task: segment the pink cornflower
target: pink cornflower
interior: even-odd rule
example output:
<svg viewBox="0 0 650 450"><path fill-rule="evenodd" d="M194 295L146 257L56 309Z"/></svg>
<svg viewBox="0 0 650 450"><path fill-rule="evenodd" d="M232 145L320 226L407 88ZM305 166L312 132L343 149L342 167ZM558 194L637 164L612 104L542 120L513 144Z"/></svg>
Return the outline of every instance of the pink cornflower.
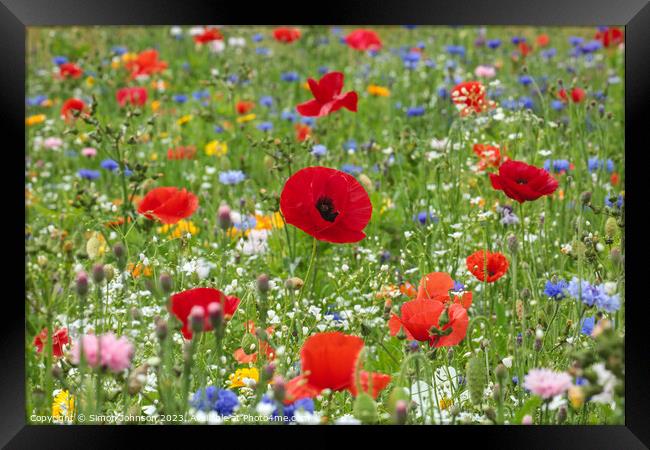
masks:
<svg viewBox="0 0 650 450"><path fill-rule="evenodd" d="M478 77L488 78L492 78L496 75L496 71L494 67L492 66L480 65L476 67L475 71L475 75Z"/></svg>
<svg viewBox="0 0 650 450"><path fill-rule="evenodd" d="M134 351L133 346L125 336L118 338L112 333L108 333L98 337L92 334L89 334L82 337L82 344L85 362L91 367L96 368L101 363L102 366L107 367L112 371L117 373L127 368L131 365L131 361ZM73 364L79 364L80 360L80 347L78 341L71 349Z"/></svg>
<svg viewBox="0 0 650 450"><path fill-rule="evenodd" d="M57 149L61 147L63 143L62 139L61 139L57 137L49 137L43 141L43 146L47 149Z"/></svg>
<svg viewBox="0 0 650 450"><path fill-rule="evenodd" d="M82 155L88 158L91 158L97 155L97 151L96 149L91 147L87 147L82 149L81 152Z"/></svg>
<svg viewBox="0 0 650 450"><path fill-rule="evenodd" d="M548 369L543 368L541 369L531 369L524 379L524 388L546 400L561 394L568 390L572 385L570 375L565 372L558 372Z"/></svg>

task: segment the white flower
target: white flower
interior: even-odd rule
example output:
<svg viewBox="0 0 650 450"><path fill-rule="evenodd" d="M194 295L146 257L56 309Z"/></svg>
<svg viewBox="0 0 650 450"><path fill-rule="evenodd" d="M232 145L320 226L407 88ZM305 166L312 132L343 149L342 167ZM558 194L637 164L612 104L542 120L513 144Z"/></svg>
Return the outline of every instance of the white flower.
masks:
<svg viewBox="0 0 650 450"><path fill-rule="evenodd" d="M334 423L338 425L357 425L361 424L361 421L357 419L353 416L349 414L345 414L336 420Z"/></svg>
<svg viewBox="0 0 650 450"><path fill-rule="evenodd" d="M256 412L262 416L271 416L274 410L274 405L271 403L261 402L257 404L256 408Z"/></svg>
<svg viewBox="0 0 650 450"><path fill-rule="evenodd" d="M512 366L513 361L513 357L509 356L502 359L502 362L506 368L511 368Z"/></svg>
<svg viewBox="0 0 650 450"><path fill-rule="evenodd" d="M316 412L312 414L301 409L294 413L294 416L296 423L300 424L313 425L318 425L321 421L320 413Z"/></svg>

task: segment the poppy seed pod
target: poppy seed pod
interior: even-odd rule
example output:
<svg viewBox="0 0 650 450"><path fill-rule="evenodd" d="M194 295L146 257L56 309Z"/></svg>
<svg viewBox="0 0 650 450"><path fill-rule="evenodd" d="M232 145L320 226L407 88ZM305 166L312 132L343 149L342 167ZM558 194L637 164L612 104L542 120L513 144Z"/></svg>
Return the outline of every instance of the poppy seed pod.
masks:
<svg viewBox="0 0 650 450"><path fill-rule="evenodd" d="M479 356L476 355L471 357L467 363L466 370L466 375L467 385L471 400L474 405L478 405L482 402L486 379L485 367L484 362Z"/></svg>
<svg viewBox="0 0 650 450"><path fill-rule="evenodd" d="M208 312L208 315L211 323L214 328L217 329L223 324L224 320L224 316L223 309L219 303L214 302L209 304L207 308Z"/></svg>
<svg viewBox="0 0 650 450"><path fill-rule="evenodd" d="M164 319L160 318L156 321L156 327L155 329L156 335L160 341L164 341L167 336L168 331L168 327L167 323Z"/></svg>
<svg viewBox="0 0 650 450"><path fill-rule="evenodd" d="M111 282L113 279L115 275L115 271L112 265L108 264L107 264L103 266L104 274L104 275L107 281L107 282Z"/></svg>
<svg viewBox="0 0 650 450"><path fill-rule="evenodd" d="M119 260L123 259L125 255L125 249L123 245L124 244L118 243L113 247L113 253L115 257Z"/></svg>
<svg viewBox="0 0 650 450"><path fill-rule="evenodd" d="M510 234L507 238L507 246L511 253L516 254L518 250L519 247L519 243L517 238L515 234Z"/></svg>
<svg viewBox="0 0 650 450"><path fill-rule="evenodd" d="M376 403L370 395L364 392L358 395L353 405L353 411L354 417L360 420L364 424L375 424L379 419Z"/></svg>
<svg viewBox="0 0 650 450"><path fill-rule="evenodd" d="M408 414L408 403L404 400L397 400L395 407L395 414L394 412L395 423L399 425L404 425L406 422Z"/></svg>
<svg viewBox="0 0 650 450"><path fill-rule="evenodd" d="M592 196L592 192L588 191L584 191L580 196L580 200L583 205L587 205L591 203Z"/></svg>
<svg viewBox="0 0 650 450"><path fill-rule="evenodd" d="M507 376L508 371L504 364L500 363L495 369L495 374L500 383L504 382L503 381Z"/></svg>
<svg viewBox="0 0 650 450"><path fill-rule="evenodd" d="M84 297L88 292L88 275L82 271L77 274L75 285L76 291L79 296Z"/></svg>

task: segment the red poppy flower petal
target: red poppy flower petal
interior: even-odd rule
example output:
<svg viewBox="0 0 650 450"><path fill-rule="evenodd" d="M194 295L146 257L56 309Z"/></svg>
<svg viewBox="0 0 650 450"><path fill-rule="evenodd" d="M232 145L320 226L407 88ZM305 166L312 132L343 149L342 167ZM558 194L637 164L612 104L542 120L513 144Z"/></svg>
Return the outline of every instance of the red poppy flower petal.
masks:
<svg viewBox="0 0 650 450"><path fill-rule="evenodd" d="M453 304L448 308L449 323L443 327L443 331L451 327L452 331L449 335L440 337L435 344L435 347L453 346L458 344L465 338L469 321L466 309L457 304Z"/></svg>
<svg viewBox="0 0 650 450"><path fill-rule="evenodd" d="M301 104L296 106L297 111L303 116L312 117L318 117L322 116L321 111L323 104L316 100L317 99L313 99Z"/></svg>
<svg viewBox="0 0 650 450"><path fill-rule="evenodd" d="M442 272L433 272L426 275L421 279L417 299L431 299L440 296L448 296L448 292L453 288L454 284L453 280L449 274Z"/></svg>
<svg viewBox="0 0 650 450"><path fill-rule="evenodd" d="M353 112L357 112L358 95L355 91L350 91L345 94L342 98L337 101L341 106Z"/></svg>
<svg viewBox="0 0 650 450"><path fill-rule="evenodd" d="M324 102L332 100L336 96L340 94L342 90L344 77L343 73L339 72L329 72L322 77L319 81L319 85L320 91L324 98Z"/></svg>
<svg viewBox="0 0 650 450"><path fill-rule="evenodd" d="M356 336L347 335L340 332L327 332L313 335L306 340L301 350L302 371L308 379L310 385L321 390L327 388L334 390L341 390L349 387L352 374L355 368L358 357L364 345L363 340Z"/></svg>

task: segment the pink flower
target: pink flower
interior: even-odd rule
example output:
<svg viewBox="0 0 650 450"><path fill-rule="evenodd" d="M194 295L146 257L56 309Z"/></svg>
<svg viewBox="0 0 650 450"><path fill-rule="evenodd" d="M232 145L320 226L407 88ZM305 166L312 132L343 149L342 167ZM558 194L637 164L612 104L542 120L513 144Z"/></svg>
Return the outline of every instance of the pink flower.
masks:
<svg viewBox="0 0 650 450"><path fill-rule="evenodd" d="M81 154L86 157L91 158L97 155L97 151L96 149L91 147L86 147L88 148L84 148L81 150Z"/></svg>
<svg viewBox="0 0 650 450"><path fill-rule="evenodd" d="M571 376L565 372L558 372L548 369L543 368L541 369L531 369L524 379L524 388L544 399L549 399L558 395L562 394L571 387Z"/></svg>
<svg viewBox="0 0 650 450"><path fill-rule="evenodd" d="M91 367L96 368L100 362L103 367L107 367L112 371L116 373L122 371L130 366L134 351L133 345L123 336L118 338L112 333L108 333L98 337L91 334L83 336L81 342L86 363ZM79 343L75 343L71 349L72 357L72 361L75 365L80 363L80 347Z"/></svg>
<svg viewBox="0 0 650 450"><path fill-rule="evenodd" d="M63 142L61 138L55 137L49 137L43 141L43 146L47 149L57 149L62 146Z"/></svg>
<svg viewBox="0 0 650 450"><path fill-rule="evenodd" d="M496 75L496 71L494 67L490 66L480 65L476 67L475 71L475 75L478 77L488 78L492 78Z"/></svg>

